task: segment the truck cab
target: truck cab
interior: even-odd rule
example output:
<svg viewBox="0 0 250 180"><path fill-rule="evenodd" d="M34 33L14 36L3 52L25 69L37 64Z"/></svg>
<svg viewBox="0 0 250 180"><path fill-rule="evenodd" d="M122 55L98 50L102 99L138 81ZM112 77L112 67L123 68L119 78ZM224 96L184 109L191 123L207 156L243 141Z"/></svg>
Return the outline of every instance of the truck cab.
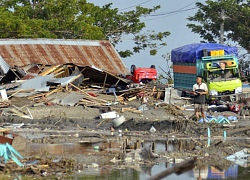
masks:
<svg viewBox="0 0 250 180"><path fill-rule="evenodd" d="M224 55L224 53L217 55L213 55L213 52L211 52L211 55L206 57L202 57L201 61L199 62L198 60L197 65L201 71L197 73L203 74L202 75L204 80L208 87L209 91L209 99L213 99L219 96L227 95L232 94L238 94L242 93L242 83L240 79L240 75L238 67L238 63L237 58L231 55ZM221 53L224 50L220 50Z"/></svg>

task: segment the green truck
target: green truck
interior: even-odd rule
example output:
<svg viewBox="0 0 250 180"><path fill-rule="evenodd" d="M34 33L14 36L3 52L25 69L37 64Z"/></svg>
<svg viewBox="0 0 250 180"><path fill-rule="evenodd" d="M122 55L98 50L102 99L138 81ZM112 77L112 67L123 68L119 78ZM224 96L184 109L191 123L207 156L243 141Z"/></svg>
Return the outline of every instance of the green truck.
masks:
<svg viewBox="0 0 250 180"><path fill-rule="evenodd" d="M173 66L174 88L178 89L182 91L184 96L191 91L193 86L196 82L196 76L198 75L202 76L205 83L207 84L209 92L207 96L207 100L212 100L219 99L224 96L235 95L242 93L242 84L238 67L237 48L219 44L215 43L196 43L179 47L171 51L171 59Z"/></svg>

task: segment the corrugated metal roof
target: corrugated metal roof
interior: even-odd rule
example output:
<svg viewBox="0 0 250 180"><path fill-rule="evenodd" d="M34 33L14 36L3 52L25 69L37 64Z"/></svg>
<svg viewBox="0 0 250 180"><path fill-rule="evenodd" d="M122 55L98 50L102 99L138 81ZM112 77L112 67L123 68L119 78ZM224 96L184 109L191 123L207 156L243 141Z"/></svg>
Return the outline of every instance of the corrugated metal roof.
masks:
<svg viewBox="0 0 250 180"><path fill-rule="evenodd" d="M26 90L30 90L34 89L36 91L49 91L50 86L47 86L47 82L51 79L53 79L54 74L48 74L50 75L42 76L37 76L31 79L24 81L21 85L19 89Z"/></svg>
<svg viewBox="0 0 250 180"><path fill-rule="evenodd" d="M77 103L82 99L83 99L84 95L73 92L69 93L58 93L54 100L50 101L57 104L60 104L64 106L73 106Z"/></svg>
<svg viewBox="0 0 250 180"><path fill-rule="evenodd" d="M3 72L5 75L9 70L9 66L0 55L0 65Z"/></svg>
<svg viewBox="0 0 250 180"><path fill-rule="evenodd" d="M101 69L113 74L128 74L128 70L119 55L109 41L101 41L77 40L55 39L0 39L0 55L9 66L12 67L16 66L21 67L34 63L40 64L51 65L67 64L72 63L79 66L94 66Z"/></svg>
<svg viewBox="0 0 250 180"><path fill-rule="evenodd" d="M64 87L70 83L70 82L74 81L74 79L78 76L69 76L67 77L59 78L55 78L48 80L48 82L60 84L63 88Z"/></svg>

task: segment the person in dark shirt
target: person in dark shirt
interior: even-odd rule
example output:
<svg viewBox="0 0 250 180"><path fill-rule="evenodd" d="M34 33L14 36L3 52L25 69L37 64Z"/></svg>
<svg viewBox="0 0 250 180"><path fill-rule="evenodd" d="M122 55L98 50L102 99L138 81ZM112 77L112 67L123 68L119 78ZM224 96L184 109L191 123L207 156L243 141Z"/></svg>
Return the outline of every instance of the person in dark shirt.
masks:
<svg viewBox="0 0 250 180"><path fill-rule="evenodd" d="M219 65L221 69L221 78L232 78L233 76L232 72L228 69L226 69L226 62L220 62Z"/></svg>
<svg viewBox="0 0 250 180"><path fill-rule="evenodd" d="M196 80L196 84L193 85L194 103L195 111L197 119L199 119L201 113L201 117L203 118L203 122L205 122L205 113L206 109L205 104L205 97L208 92L208 89L206 84L204 83L202 83L202 76L197 76Z"/></svg>

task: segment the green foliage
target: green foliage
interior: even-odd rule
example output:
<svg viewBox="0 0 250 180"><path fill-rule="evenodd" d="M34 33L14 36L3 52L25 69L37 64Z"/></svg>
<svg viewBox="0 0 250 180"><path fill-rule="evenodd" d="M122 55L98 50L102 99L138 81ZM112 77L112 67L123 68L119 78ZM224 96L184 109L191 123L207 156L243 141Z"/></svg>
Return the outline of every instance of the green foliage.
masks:
<svg viewBox="0 0 250 180"><path fill-rule="evenodd" d="M130 56L143 50L149 49L151 55L155 55L157 53L157 49L166 46L165 38L171 34L168 32L156 32L141 33L145 27L145 23L140 21L141 17L146 16L154 12L160 8L160 6L149 8L138 6L133 10L125 12L119 12L117 8L112 9L112 4L107 4L102 7L96 6L91 3L87 3L86 0L27 0L0 0L0 29L1 33L0 38L59 38L71 39L110 40L115 45L122 42L122 41L125 36L132 35L135 43L135 46L130 49L120 52L121 56L124 57Z"/></svg>
<svg viewBox="0 0 250 180"><path fill-rule="evenodd" d="M198 2L197 1L196 5L199 9L194 16L188 18L189 21L194 22L186 25L195 33L200 34L200 37L204 39L204 42L217 42L220 36L220 26L222 22L224 23L225 39L226 41L229 40L236 42L248 51L250 51L250 43L249 45L250 37L250 0L231 0L217 1L207 0L205 4ZM221 12L224 11L224 18L221 17Z"/></svg>

